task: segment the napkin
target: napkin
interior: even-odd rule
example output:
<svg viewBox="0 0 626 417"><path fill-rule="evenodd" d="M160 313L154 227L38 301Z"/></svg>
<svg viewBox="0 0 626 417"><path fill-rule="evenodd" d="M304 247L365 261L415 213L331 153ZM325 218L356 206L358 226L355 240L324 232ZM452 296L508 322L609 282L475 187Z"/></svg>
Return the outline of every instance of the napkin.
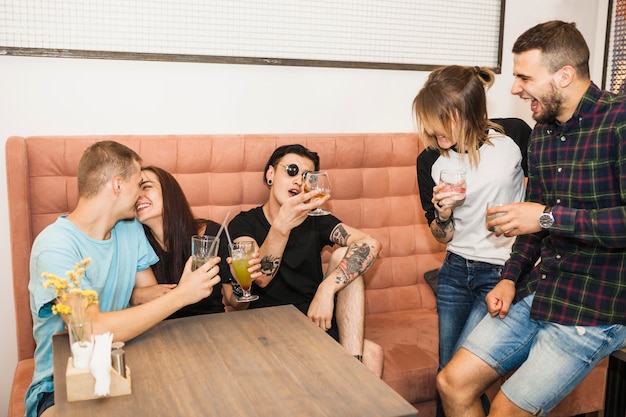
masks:
<svg viewBox="0 0 626 417"><path fill-rule="evenodd" d="M107 396L110 392L110 388L111 354L111 347L113 338L113 334L107 331L106 333L95 335L95 343L90 366L91 372L95 379L94 392L94 396Z"/></svg>

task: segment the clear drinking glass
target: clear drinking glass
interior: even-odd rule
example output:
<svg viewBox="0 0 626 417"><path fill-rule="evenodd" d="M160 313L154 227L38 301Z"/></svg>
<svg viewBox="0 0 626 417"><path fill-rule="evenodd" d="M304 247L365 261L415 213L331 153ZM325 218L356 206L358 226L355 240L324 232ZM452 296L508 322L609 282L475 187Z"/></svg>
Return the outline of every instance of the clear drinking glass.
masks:
<svg viewBox="0 0 626 417"><path fill-rule="evenodd" d="M78 369L84 369L89 368L92 356L94 346L94 339L92 321L89 317L83 320L70 319L67 324L71 351L72 355L73 366Z"/></svg>
<svg viewBox="0 0 626 417"><path fill-rule="evenodd" d="M249 262L253 257L255 250L254 242L248 241L243 242L234 242L229 245L231 259L231 263L233 268L235 277L243 292L243 296L238 297L235 299L239 302L251 302L259 299L259 295L251 295L251 275L248 269L250 266Z"/></svg>
<svg viewBox="0 0 626 417"><path fill-rule="evenodd" d="M462 170L445 169L440 172L440 184L445 184L445 186L441 192L448 192L453 193L450 198L459 201L465 199L466 191L466 171Z"/></svg>
<svg viewBox="0 0 626 417"><path fill-rule="evenodd" d="M303 174L305 192L309 192L315 190L319 193L310 200L312 201L325 197L326 195L330 195L331 187L329 177L326 171L308 171ZM330 212L318 207L307 214L311 216L318 216L331 214Z"/></svg>
<svg viewBox="0 0 626 417"><path fill-rule="evenodd" d="M497 213L492 215L486 215L486 223L487 223L496 218L504 215L507 213L502 212L501 213ZM508 203L492 202L488 202L486 206L487 210L494 207L501 206L506 204ZM493 226L495 227L488 228L489 231L494 232L498 230L500 228L497 226Z"/></svg>
<svg viewBox="0 0 626 417"><path fill-rule="evenodd" d="M212 258L217 256L219 244L219 239L218 237L203 235L194 235L191 240L192 248L191 246L192 260L192 271L194 271L203 265Z"/></svg>

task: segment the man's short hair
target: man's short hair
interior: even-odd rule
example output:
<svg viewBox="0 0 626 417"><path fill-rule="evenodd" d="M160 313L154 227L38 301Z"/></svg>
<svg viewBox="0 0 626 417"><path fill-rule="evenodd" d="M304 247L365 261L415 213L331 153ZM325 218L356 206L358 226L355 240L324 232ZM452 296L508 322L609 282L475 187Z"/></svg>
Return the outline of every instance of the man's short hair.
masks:
<svg viewBox="0 0 626 417"><path fill-rule="evenodd" d="M589 63L590 52L586 42L583 36L577 28L575 23L568 23L561 21L555 20L539 24L529 29L518 37L513 47L512 52L517 54L531 50L536 49L540 50L543 55L544 63L549 70L553 73L567 65L572 66L580 77L586 80L590 80Z"/></svg>
<svg viewBox="0 0 626 417"><path fill-rule="evenodd" d="M89 198L95 196L101 189L103 185L114 177L118 176L127 181L139 168L135 166L134 162L141 164L141 159L139 155L131 149L124 145L114 141L101 141L95 143L87 148L84 152L79 163L77 176L79 196Z"/></svg>
<svg viewBox="0 0 626 417"><path fill-rule="evenodd" d="M275 166L285 155L290 154L295 154L306 158L310 160L314 163L315 171L318 171L320 168L320 160L319 155L315 152L310 150L302 145L298 144L290 144L281 146L275 150L266 163L263 175L263 181L265 182L266 175L268 170L270 166Z"/></svg>

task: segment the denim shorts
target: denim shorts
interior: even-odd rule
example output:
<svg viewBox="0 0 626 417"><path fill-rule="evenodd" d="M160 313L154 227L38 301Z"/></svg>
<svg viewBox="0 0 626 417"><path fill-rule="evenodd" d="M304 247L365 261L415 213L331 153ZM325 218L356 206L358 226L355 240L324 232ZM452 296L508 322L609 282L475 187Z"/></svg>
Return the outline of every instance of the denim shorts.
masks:
<svg viewBox="0 0 626 417"><path fill-rule="evenodd" d="M502 375L515 371L501 387L503 394L517 406L536 416L545 416L570 392L586 377L599 361L625 346L626 342L626 326L617 324L597 326L568 326L534 320L529 317L530 309L534 295L532 294L521 301L511 306L509 313L504 319L488 316L483 319L465 341L463 347L480 358Z"/></svg>

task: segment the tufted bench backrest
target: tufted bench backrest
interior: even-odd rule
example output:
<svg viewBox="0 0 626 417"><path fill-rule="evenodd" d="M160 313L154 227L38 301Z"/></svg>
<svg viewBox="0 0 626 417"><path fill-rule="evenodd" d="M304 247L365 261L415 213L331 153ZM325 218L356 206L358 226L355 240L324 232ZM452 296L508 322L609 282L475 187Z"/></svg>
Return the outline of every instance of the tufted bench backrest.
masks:
<svg viewBox="0 0 626 417"><path fill-rule="evenodd" d="M36 235L61 214L71 211L77 202L77 165L84 149L97 140L114 140L125 144L142 156L145 165L157 165L173 173L183 188L197 216L221 222L229 210L232 217L239 212L262 204L268 196L262 174L265 162L276 147L290 143L300 143L320 154L322 169L329 170L333 189L328 208L348 225L363 229L381 241L383 248L376 263L366 275L366 314L421 308L435 310L435 297L422 276L424 272L440 265L445 248L434 241L427 227L419 199L416 181L415 159L423 147L416 134L398 134L198 135L51 137L10 137L6 144L6 151L13 278L18 338L18 359L31 358L34 351L28 289L30 248Z"/></svg>

